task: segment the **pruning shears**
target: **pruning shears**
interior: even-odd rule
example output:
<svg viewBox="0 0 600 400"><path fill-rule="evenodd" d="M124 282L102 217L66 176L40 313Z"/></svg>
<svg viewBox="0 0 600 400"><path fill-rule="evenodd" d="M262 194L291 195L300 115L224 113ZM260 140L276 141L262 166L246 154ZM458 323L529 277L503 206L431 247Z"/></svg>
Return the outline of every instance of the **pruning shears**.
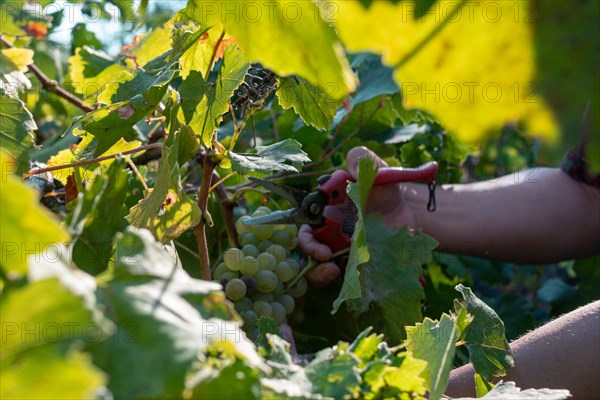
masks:
<svg viewBox="0 0 600 400"><path fill-rule="evenodd" d="M276 211L268 215L251 218L244 221L247 225L268 224L307 224L312 227L315 239L331 248L334 253L350 247L356 216L354 205L347 195L346 190L348 182L356 181L346 170L337 170L333 174L321 176L317 181L318 185L315 191L310 192L277 184L267 180L251 177L250 180L268 189L286 199L297 208L283 211ZM378 170L373 186L380 186L405 182L424 181L429 185L429 200L426 208L431 212L435 211L435 180L438 169L438 162L428 162L416 168L384 167ZM351 220L340 223L324 216L325 207L345 203L351 208L353 212L346 212L346 216L350 216Z"/></svg>

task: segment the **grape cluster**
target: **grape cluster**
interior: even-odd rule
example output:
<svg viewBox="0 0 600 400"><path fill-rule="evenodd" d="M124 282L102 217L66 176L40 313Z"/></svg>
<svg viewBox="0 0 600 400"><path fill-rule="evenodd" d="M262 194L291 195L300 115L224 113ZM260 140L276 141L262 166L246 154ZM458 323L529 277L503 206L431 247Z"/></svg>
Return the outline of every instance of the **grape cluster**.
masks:
<svg viewBox="0 0 600 400"><path fill-rule="evenodd" d="M299 261L292 256L291 252L296 247L298 229L296 225L247 225L243 222L251 216L243 216L236 221L236 227L241 248L230 248L223 253L223 260L213 272L213 278L223 284L227 298L234 302L235 308L244 320L244 329L251 339L257 334L256 321L259 316L272 317L277 324L286 323L289 316L296 320L301 318L301 310L296 310L296 300L306 293L307 283L304 277L295 279L300 271ZM270 208L262 206L251 215L255 217L271 213ZM295 281L294 285L290 286Z"/></svg>

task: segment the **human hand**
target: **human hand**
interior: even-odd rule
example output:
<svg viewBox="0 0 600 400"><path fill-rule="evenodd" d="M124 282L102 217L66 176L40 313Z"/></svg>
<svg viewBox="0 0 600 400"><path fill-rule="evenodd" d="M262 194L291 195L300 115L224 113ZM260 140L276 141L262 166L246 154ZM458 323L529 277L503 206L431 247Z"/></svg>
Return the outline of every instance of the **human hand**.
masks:
<svg viewBox="0 0 600 400"><path fill-rule="evenodd" d="M367 213L376 212L380 213L387 226L400 228L405 225L416 227L416 216L403 200L403 187L397 184L374 187L371 191L366 209ZM311 284L316 287L324 287L341 276L341 269L331 260L332 252L329 247L319 242L313 237L312 230L309 225L303 225L300 229L298 236L298 246L301 252L319 262L319 265L307 273L306 277ZM346 159L348 170L352 177L356 178L358 174L358 159L368 157L379 167L387 167L386 163L371 151L364 147L356 147L348 152ZM341 224L344 218L344 205L326 206L324 217L335 220Z"/></svg>

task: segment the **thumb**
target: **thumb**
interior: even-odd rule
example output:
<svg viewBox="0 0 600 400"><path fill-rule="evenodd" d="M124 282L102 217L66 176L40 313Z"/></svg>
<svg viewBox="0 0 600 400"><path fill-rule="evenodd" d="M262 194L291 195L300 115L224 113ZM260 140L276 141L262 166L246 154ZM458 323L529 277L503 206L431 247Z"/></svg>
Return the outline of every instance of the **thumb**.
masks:
<svg viewBox="0 0 600 400"><path fill-rule="evenodd" d="M363 146L352 148L348 153L346 157L346 163L348 171L355 179L358 173L358 162L360 158L366 157L372 160L376 166L381 167L385 167L389 165L375 154L375 153Z"/></svg>

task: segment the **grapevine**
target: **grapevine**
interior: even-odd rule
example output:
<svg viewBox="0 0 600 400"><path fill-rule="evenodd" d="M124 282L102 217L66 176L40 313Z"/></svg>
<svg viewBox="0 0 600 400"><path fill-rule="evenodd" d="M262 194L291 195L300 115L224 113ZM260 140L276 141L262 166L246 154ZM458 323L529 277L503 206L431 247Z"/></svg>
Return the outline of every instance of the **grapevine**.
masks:
<svg viewBox="0 0 600 400"><path fill-rule="evenodd" d="M435 178L396 181L409 190L429 187L431 209L435 209L434 186L495 178L517 165L530 168L558 163L557 147L574 147L576 140L559 132L580 132L579 122L553 113L550 106L560 103L566 115L580 115L581 103L599 104L596 93L579 93L598 77L592 61L576 62L581 55L596 54L598 2L530 7L529 0L495 3L503 18L491 23L466 1L411 2L358 0L255 3L219 0L175 2L88 0L0 2L0 175L0 303L2 346L0 361L0 398L108 398L443 399L453 368L470 362L475 370L477 394L518 399L546 395L567 399L567 390L521 392L513 383L498 383L514 366L510 340L595 298L598 281L595 260L522 266L441 253L435 238L409 226L393 226L368 204L381 167L406 171L435 164ZM572 84L556 90L555 82L530 92L547 70ZM374 165L367 156L353 161L347 155L357 147L367 147L388 165ZM306 251L307 234L326 248L319 257ZM534 24L526 23L516 11L534 10L542 17ZM472 91L449 101L450 89L464 86ZM336 199L344 198L345 216L336 216ZM480 86L505 94L494 102ZM317 279L324 270L333 276L326 286Z"/></svg>

